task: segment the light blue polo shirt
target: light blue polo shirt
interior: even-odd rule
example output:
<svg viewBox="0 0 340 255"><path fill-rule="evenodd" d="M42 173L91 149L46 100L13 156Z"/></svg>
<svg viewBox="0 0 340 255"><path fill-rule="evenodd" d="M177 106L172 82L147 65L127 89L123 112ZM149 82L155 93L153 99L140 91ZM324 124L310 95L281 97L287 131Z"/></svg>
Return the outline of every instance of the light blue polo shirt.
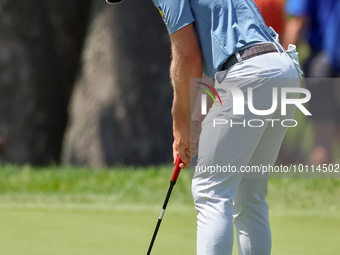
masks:
<svg viewBox="0 0 340 255"><path fill-rule="evenodd" d="M267 26L266 26L261 14L253 0L153 0L153 2L158 9L166 25L169 35L189 24L193 23L196 34L203 58L203 71L206 76L212 78L216 72L221 70L223 65L230 56L246 45L257 42L272 42L273 39Z"/></svg>

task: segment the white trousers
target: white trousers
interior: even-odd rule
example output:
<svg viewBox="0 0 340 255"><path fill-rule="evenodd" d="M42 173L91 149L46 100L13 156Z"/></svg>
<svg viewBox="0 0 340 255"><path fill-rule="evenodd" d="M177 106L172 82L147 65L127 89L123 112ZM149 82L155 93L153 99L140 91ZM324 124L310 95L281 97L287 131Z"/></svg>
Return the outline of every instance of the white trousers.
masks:
<svg viewBox="0 0 340 255"><path fill-rule="evenodd" d="M199 145L197 166L235 166L238 170L242 166L248 166L273 165L276 160L281 144L287 129L277 121L274 126L265 119L293 119L296 107L287 108L287 116L281 116L280 102L275 112L266 116L255 115L249 111L246 99L244 115L233 115L232 106L233 101L231 93L223 89L223 84L232 84L239 87L243 92L245 98L247 98L247 88L253 88L253 104L255 108L265 110L270 108L272 104L272 88L293 87L300 86L296 69L290 57L285 53L268 53L237 64L227 70L216 73L215 78L215 89L219 92L223 105L213 105L203 122ZM192 192L197 213L197 255L231 255L232 251L234 230L232 226L236 227L239 255L268 255L271 251L271 233L268 216L268 206L266 200L269 174L249 178L248 174L238 172L234 173L218 172L195 172L192 182ZM240 123L244 120L257 119L263 120L265 124L261 127L244 127L240 124L231 127L229 122ZM229 124L213 126L214 119L222 119L227 120Z"/></svg>

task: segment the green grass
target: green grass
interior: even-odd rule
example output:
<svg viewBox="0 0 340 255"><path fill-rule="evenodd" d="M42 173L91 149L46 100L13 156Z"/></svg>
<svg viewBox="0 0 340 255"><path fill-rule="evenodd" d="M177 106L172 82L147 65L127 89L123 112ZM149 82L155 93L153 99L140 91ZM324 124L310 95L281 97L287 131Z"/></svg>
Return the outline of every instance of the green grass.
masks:
<svg viewBox="0 0 340 255"><path fill-rule="evenodd" d="M61 169L52 167L48 168L34 169L26 165L22 168L14 166L3 166L0 171L0 202L11 201L26 202L33 202L36 200L69 202L92 203L104 202L107 203L124 203L128 204L135 203L149 204L161 202L164 198L164 193L168 186L173 167L169 165L168 166L148 167L146 172L144 168L124 167L118 167L111 171L107 170L98 170L66 168ZM190 177L188 172L183 171L176 187L177 192L173 196L173 200L182 203L191 203L190 188Z"/></svg>
<svg viewBox="0 0 340 255"><path fill-rule="evenodd" d="M0 253L7 255L29 255L50 254L54 255L118 254L122 255L145 254L157 220L168 186L173 167L171 165L145 168L117 167L111 170L98 170L50 167L37 169L26 166L22 167L6 165L0 167ZM337 254L339 249L340 207L340 179L270 179L268 200L270 208L270 216L273 238L273 255L302 255ZM172 195L152 254L195 254L196 214L192 201L190 190L190 174L188 170L183 170Z"/></svg>
<svg viewBox="0 0 340 255"><path fill-rule="evenodd" d="M0 167L0 203L60 203L111 204L137 204L146 205L162 203L169 184L169 180L173 169L172 165L158 166L152 166L147 168L119 167L109 170L98 170L50 167L46 168L34 169L29 166L22 167L8 165ZM269 193L268 200L271 206L277 208L309 209L326 208L330 210L340 210L340 179L291 179L282 179L274 178L269 180ZM191 182L189 170L183 170L171 198L173 203L178 204L192 205L191 188Z"/></svg>
<svg viewBox="0 0 340 255"><path fill-rule="evenodd" d="M126 255L146 253L160 209L156 206L118 206L110 208L84 207L56 207L8 206L0 206L0 240L1 254L12 255L41 255L45 254L60 255L94 254L98 255L115 254ZM322 213L308 213L301 211L273 211L270 216L273 238L273 255L304 255L337 254L340 247L338 242L340 222L339 214L329 214L326 210ZM169 254L195 254L195 237L196 233L195 210L191 207L170 204L165 216L152 254L171 255Z"/></svg>

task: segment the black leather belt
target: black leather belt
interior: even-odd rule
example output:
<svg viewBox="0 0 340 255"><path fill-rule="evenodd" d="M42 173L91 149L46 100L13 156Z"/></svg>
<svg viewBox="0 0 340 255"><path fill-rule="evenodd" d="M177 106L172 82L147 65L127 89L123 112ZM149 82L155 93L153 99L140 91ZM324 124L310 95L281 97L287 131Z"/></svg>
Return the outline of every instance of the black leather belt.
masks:
<svg viewBox="0 0 340 255"><path fill-rule="evenodd" d="M253 57L258 56L269 53L275 52L279 52L283 53L281 46L276 43L275 42L276 46L272 43L263 43L265 44L256 45L239 51L240 56L242 60L243 61L244 61ZM224 63L223 67L223 71L229 68L235 64L239 62L236 56L236 54L234 54Z"/></svg>

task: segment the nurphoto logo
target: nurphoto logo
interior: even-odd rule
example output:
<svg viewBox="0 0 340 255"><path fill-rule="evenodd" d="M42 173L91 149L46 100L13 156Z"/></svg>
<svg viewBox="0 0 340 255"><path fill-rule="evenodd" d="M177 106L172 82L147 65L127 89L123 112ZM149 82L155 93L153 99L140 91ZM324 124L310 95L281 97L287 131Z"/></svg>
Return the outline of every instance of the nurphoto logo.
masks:
<svg viewBox="0 0 340 255"><path fill-rule="evenodd" d="M279 97L278 92L278 88L272 88L272 104L270 108L266 110L259 110L254 107L253 100L253 88L247 88L247 103L245 104L245 97L241 89L238 87L230 85L226 85L222 88L225 90L229 90L232 96L233 102L233 115L244 115L245 111L245 105L246 105L251 113L258 116L265 116L273 114L279 106L278 101ZM294 105L306 116L310 116L312 115L306 108L303 104L309 102L311 98L311 94L309 90L302 88L282 87L280 93L281 91L281 103L280 107L282 116L287 116L287 105ZM215 105L217 105L215 98L208 90L200 87L196 87L208 93L206 94L201 94L201 114L206 116L207 112L207 94L213 99ZM287 127L293 127L297 126L298 122L296 120L292 119L281 120L277 119L266 119L265 121L271 122L273 127L275 122L280 121L282 126ZM264 121L260 119L252 119L247 121L249 127L260 127L264 125ZM215 95L219 100L222 107L222 102L220 97L217 92L213 87L201 82L196 82L210 89ZM222 119L214 119L214 127L217 125L223 125L228 123L228 120ZM303 94L305 97L292 99L287 97L288 94L295 94ZM246 119L242 122L234 123L234 125L238 124L241 125L246 126ZM233 123L230 123L232 127ZM295 123L292 125L290 124Z"/></svg>

